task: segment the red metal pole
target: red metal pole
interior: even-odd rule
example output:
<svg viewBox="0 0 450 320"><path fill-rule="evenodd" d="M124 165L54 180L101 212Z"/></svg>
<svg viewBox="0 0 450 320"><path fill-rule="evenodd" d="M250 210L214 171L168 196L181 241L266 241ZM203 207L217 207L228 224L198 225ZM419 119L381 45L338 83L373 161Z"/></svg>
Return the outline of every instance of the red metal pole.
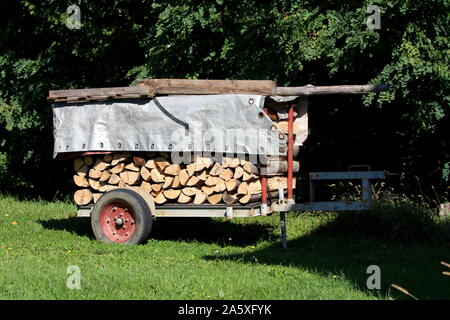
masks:
<svg viewBox="0 0 450 320"><path fill-rule="evenodd" d="M267 204L267 176L263 175L262 175L260 179L261 179L261 190L262 188L261 203L263 204Z"/></svg>
<svg viewBox="0 0 450 320"><path fill-rule="evenodd" d="M294 111L294 105L293 103L290 107L288 114L288 154L287 152L288 160L288 168L287 195L287 199L292 201L293 197L293 192L292 188L293 184L293 144L294 146L293 133Z"/></svg>

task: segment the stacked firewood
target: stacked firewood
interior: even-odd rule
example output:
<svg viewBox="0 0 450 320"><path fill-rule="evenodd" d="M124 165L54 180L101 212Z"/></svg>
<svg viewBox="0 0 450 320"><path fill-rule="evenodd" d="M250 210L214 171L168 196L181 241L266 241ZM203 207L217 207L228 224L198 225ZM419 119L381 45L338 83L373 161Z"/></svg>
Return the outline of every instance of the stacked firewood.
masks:
<svg viewBox="0 0 450 320"><path fill-rule="evenodd" d="M239 203L244 204L261 200L261 184L258 166L244 159L222 157L219 162L213 157L194 156L190 164L176 164L172 162L169 153L132 153L126 152L79 157L74 160L74 168L76 173L73 178L76 185L81 188L75 192L74 199L77 205L87 205L96 202L103 193L116 188L133 187L138 187L152 195L156 204L173 203L179 203L183 204L192 203L197 205L205 203L214 204L224 203L229 204ZM267 177L267 192L278 195L278 190L287 188L287 178L282 175Z"/></svg>

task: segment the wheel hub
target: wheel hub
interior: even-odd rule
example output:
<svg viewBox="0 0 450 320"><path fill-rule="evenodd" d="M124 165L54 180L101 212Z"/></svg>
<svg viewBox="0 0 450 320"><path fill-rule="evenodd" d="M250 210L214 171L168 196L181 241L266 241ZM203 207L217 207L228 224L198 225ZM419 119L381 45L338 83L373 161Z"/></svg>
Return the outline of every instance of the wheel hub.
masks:
<svg viewBox="0 0 450 320"><path fill-rule="evenodd" d="M106 205L105 205L101 212L100 221L103 233L111 240L115 242L123 242L129 240L135 232L135 218L133 213L130 207L126 202L120 201L114 201Z"/></svg>

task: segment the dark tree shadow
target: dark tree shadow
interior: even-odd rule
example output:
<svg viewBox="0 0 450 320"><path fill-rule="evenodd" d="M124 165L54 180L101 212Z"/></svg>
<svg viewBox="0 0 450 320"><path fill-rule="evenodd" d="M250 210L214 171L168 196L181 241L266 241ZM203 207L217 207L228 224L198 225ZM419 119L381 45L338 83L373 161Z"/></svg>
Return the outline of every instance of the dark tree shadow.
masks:
<svg viewBox="0 0 450 320"><path fill-rule="evenodd" d="M228 245L239 246L246 246L262 240L271 240L273 237L273 227L267 225L257 224L259 225L251 224L247 225L234 223L224 220L216 220L208 218L158 218L153 221L151 239L162 240L195 241L207 243L215 243L224 246ZM93 240L95 239L93 232L92 232L89 218L70 217L63 219L41 220L39 222L45 229L65 231L81 236L86 236Z"/></svg>
<svg viewBox="0 0 450 320"><path fill-rule="evenodd" d="M204 256L209 260L230 260L253 264L266 264L296 267L314 272L331 279L342 277L351 281L358 290L369 292L382 297L390 296L396 299L412 299L389 286L393 283L401 286L420 299L450 299L450 277L442 275L442 271L446 271L444 266L440 265L440 261L450 261L450 242L445 242L440 238L422 238L424 234L417 234L417 240L407 240L397 235L393 237L391 232L397 229L397 225L392 225L389 229L379 230L379 227L385 227L371 214L363 214L341 213L330 223L318 228L309 234L289 241L287 249L282 249L279 241L263 249L244 254L216 255ZM367 273L367 268L372 265L378 265L381 270L381 290L368 290L367 285L367 279L372 273ZM287 223L289 233L289 217Z"/></svg>
<svg viewBox="0 0 450 320"><path fill-rule="evenodd" d="M223 246L229 245L241 247L250 245L262 240L269 240L273 239L273 227L269 225L259 224L237 224L233 222L222 219L198 218L158 218L154 223L151 238L159 240L168 240L197 241L207 243L214 243Z"/></svg>
<svg viewBox="0 0 450 320"><path fill-rule="evenodd" d="M91 228L90 219L86 218L74 217L71 217L62 219L40 220L38 221L45 229L63 231L69 232L81 236L86 236L91 239L95 239L94 235Z"/></svg>

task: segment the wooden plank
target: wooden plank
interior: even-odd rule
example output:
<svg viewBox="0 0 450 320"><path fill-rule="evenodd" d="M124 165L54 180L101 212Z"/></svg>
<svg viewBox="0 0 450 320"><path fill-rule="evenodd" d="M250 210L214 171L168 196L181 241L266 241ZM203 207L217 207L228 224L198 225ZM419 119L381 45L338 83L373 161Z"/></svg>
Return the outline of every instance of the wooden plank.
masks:
<svg viewBox="0 0 450 320"><path fill-rule="evenodd" d="M136 86L134 87L122 87L100 88L80 89L58 90L50 90L49 93L48 100L64 99L72 101L97 98L99 99L118 98L129 98L130 96L134 96L138 97L143 96L151 96L151 94L148 87Z"/></svg>
<svg viewBox="0 0 450 320"><path fill-rule="evenodd" d="M384 84L378 84L374 85L349 85L327 86L317 86L309 85L297 87L276 87L276 95L285 96L304 96L315 95L338 94L365 94L371 92L376 92L388 90L388 86Z"/></svg>
<svg viewBox="0 0 450 320"><path fill-rule="evenodd" d="M201 80L179 79L139 79L136 85L143 87L147 87L156 94L248 94L271 95L275 94L276 82L269 80Z"/></svg>
<svg viewBox="0 0 450 320"><path fill-rule="evenodd" d="M247 94L268 95L291 96L302 96L332 94L363 94L371 92L376 92L388 90L388 86L383 84L371 85L350 85L328 86L317 86L309 85L297 87L276 87L276 82L269 80L200 80L178 79L140 79L136 87L91 88L87 89L55 90L49 90L49 95L47 99L54 102L73 102L104 101L114 99L139 98L150 98L158 94L182 95L199 94Z"/></svg>

